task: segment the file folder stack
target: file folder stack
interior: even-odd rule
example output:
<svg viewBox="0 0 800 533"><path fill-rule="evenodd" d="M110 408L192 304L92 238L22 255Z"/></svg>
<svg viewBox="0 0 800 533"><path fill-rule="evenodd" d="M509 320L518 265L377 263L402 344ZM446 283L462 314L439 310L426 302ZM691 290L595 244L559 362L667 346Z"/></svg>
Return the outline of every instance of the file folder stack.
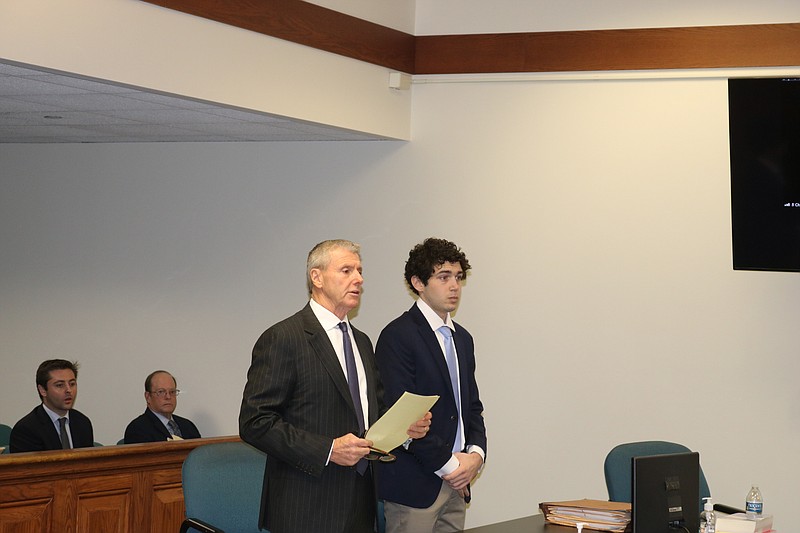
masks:
<svg viewBox="0 0 800 533"><path fill-rule="evenodd" d="M547 522L562 525L576 527L578 523L582 523L584 528L593 530L620 533L630 530L631 516L631 504L623 502L611 502L599 500L584 499L580 500L553 502L541 502L539 506Z"/></svg>

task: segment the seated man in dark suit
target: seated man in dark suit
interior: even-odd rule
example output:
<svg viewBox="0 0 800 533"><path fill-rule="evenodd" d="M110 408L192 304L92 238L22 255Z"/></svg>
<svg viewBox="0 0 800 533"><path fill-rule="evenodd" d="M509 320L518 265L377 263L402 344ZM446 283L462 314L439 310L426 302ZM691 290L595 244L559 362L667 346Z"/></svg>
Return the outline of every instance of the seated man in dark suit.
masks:
<svg viewBox="0 0 800 533"><path fill-rule="evenodd" d="M129 444L147 442L160 442L173 439L177 437L182 439L201 438L200 434L194 423L187 419L173 414L177 406L177 397L180 392L177 388L176 380L170 373L162 370L157 370L146 377L144 396L148 407L143 414L130 422L126 429L124 436L124 443Z"/></svg>
<svg viewBox="0 0 800 533"><path fill-rule="evenodd" d="M92 422L86 416L73 408L77 395L77 382L78 364L60 359L43 361L37 370L36 379L37 389L42 403L15 424L11 432L9 445L11 453L90 447L94 445Z"/></svg>

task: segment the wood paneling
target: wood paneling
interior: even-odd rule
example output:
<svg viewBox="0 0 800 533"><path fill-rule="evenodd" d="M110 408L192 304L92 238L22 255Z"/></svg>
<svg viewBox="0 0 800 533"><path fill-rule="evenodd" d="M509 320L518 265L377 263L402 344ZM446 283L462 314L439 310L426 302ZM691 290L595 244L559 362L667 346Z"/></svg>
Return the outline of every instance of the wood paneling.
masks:
<svg viewBox="0 0 800 533"><path fill-rule="evenodd" d="M53 484L45 483L3 487L0 493L0 533L50 533L53 520L54 498L55 488Z"/></svg>
<svg viewBox="0 0 800 533"><path fill-rule="evenodd" d="M55 531L62 533L160 533L178 530L185 514L181 484L181 467L187 454L197 446L217 442L238 441L238 436L183 441L46 452L0 455L0 533L49 533Z"/></svg>
<svg viewBox="0 0 800 533"><path fill-rule="evenodd" d="M404 72L414 74L598 71L658 69L731 68L800 65L800 24L774 24L526 33L414 36L299 0L142 0L150 3Z"/></svg>
<svg viewBox="0 0 800 533"><path fill-rule="evenodd" d="M618 70L720 68L779 66L800 65L800 24L694 27L676 28L468 35L416 37L416 74L429 74L520 72L609 71Z"/></svg>

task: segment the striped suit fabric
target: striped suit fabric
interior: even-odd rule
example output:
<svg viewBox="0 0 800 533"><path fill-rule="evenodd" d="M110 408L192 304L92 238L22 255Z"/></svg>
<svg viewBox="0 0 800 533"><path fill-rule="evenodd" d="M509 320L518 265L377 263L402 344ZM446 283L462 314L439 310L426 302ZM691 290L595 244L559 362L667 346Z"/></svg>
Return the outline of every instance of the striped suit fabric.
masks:
<svg viewBox="0 0 800 533"><path fill-rule="evenodd" d="M263 491L260 525L275 533L345 533L355 502L357 485L364 482L354 468L330 464L325 466L334 438L350 433L358 434L358 423L345 376L330 339L307 304L301 311L267 329L255 344L242 402L239 421L241 439L268 454ZM382 395L371 341L362 331L351 328L364 366L368 386L369 424L377 420L381 410ZM374 500L374 485L370 489Z"/></svg>

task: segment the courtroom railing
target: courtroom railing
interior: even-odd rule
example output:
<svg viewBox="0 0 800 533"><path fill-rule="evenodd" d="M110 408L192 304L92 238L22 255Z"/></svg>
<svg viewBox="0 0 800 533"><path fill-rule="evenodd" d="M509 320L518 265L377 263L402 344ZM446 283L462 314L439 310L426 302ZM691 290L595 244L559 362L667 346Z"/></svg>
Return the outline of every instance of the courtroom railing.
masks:
<svg viewBox="0 0 800 533"><path fill-rule="evenodd" d="M192 449L209 443L239 441L239 436L228 436L170 442L108 446L80 449L0 455L0 533L8 531L82 533L161 533L178 531L185 514L181 484L181 469L184 459Z"/></svg>

